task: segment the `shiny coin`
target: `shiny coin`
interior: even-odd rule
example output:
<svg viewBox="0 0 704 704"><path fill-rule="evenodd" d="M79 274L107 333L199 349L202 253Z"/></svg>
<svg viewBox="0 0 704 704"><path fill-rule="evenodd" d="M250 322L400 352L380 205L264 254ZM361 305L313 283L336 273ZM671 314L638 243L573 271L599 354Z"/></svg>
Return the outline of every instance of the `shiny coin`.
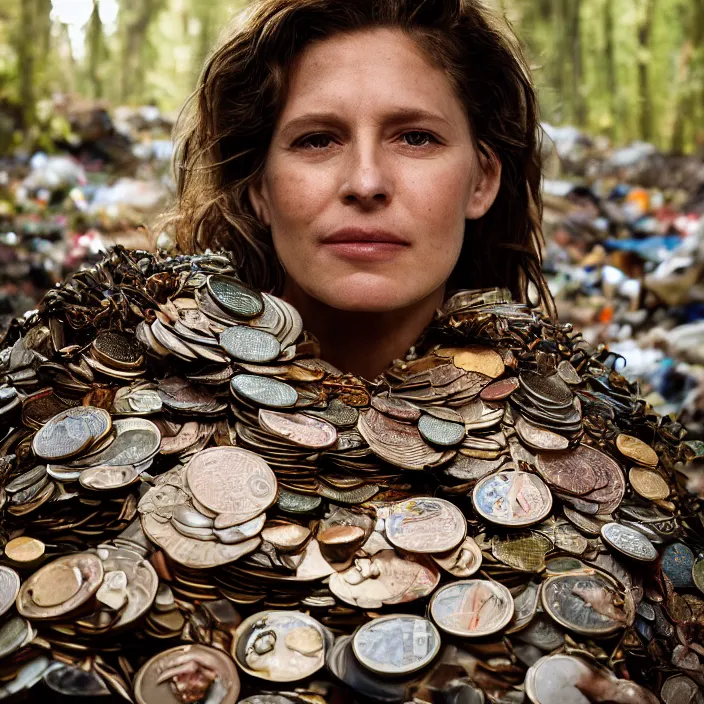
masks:
<svg viewBox="0 0 704 704"><path fill-rule="evenodd" d="M534 582L530 582L523 587L520 587L517 593L515 589L512 594L514 601L514 615L507 630L508 634L515 633L523 629L533 620L538 609L541 585Z"/></svg>
<svg viewBox="0 0 704 704"><path fill-rule="evenodd" d="M31 625L28 621L15 614L12 614L0 624L0 658L5 658L21 648L33 639L36 634Z"/></svg>
<svg viewBox="0 0 704 704"><path fill-rule="evenodd" d="M561 378L555 373L547 376L531 371L526 371L519 374L519 380L521 385L530 398L542 404L554 407L563 408L568 407L572 404L573 398L573 393Z"/></svg>
<svg viewBox="0 0 704 704"><path fill-rule="evenodd" d="M288 682L300 680L312 675L324 665L326 649L332 642L332 637L320 623L306 614L295 611L265 611L251 616L241 623L234 636L234 656L236 661L245 672L256 677L276 682Z"/></svg>
<svg viewBox="0 0 704 704"><path fill-rule="evenodd" d="M277 485L276 477L268 465L259 455L244 449L232 447L218 447L199 452L191 459L186 468L186 477L189 488L196 500L208 510L228 517L230 526L245 522L259 515L276 501ZM216 527L230 527L225 525L219 526L216 520Z"/></svg>
<svg viewBox="0 0 704 704"><path fill-rule="evenodd" d="M258 420L261 427L273 434L300 446L315 449L322 449L333 446L337 440L337 431L333 425L323 420L299 413L285 413L264 409L259 409Z"/></svg>
<svg viewBox="0 0 704 704"><path fill-rule="evenodd" d="M508 397L519 388L520 383L517 377L509 377L509 378L498 380L484 387L480 393L479 398L485 401L497 401L502 400Z"/></svg>
<svg viewBox="0 0 704 704"><path fill-rule="evenodd" d="M27 579L21 586L16 602L18 612L23 616L33 619L49 619L67 615L89 600L97 591L103 579L104 572L102 563L98 557L91 553L78 553L60 557L45 565Z"/></svg>
<svg viewBox="0 0 704 704"><path fill-rule="evenodd" d="M663 572L671 581L675 588L685 588L692 585L692 571L694 564L694 555L689 547L682 543L678 542L670 545L662 552L661 564L661 568Z"/></svg>
<svg viewBox="0 0 704 704"><path fill-rule="evenodd" d="M0 564L0 616L5 614L15 602L20 586L20 579L18 574L11 568Z"/></svg>
<svg viewBox="0 0 704 704"><path fill-rule="evenodd" d="M220 334L219 340L220 344L233 358L252 363L265 363L276 359L281 351L281 346L276 337L264 331L244 325L237 325L228 328Z"/></svg>
<svg viewBox="0 0 704 704"><path fill-rule="evenodd" d="M613 523L607 523L601 527L601 535L604 541L609 545L620 552L629 557L636 560L649 562L657 559L658 553L654 546L643 534L636 530L627 526L611 522Z"/></svg>
<svg viewBox="0 0 704 704"><path fill-rule="evenodd" d="M442 420L431 415L423 414L418 421L418 429L425 440L433 444L443 446L452 446L461 442L465 435L465 429L464 424Z"/></svg>
<svg viewBox="0 0 704 704"><path fill-rule="evenodd" d="M32 448L35 454L50 461L55 460L63 460L73 457L104 437L109 433L112 423L110 414L103 409L89 406L78 406L66 410L56 415L37 431L32 442Z"/></svg>
<svg viewBox="0 0 704 704"><path fill-rule="evenodd" d="M441 348L435 351L435 354L442 357L450 357L455 365L457 367L467 371L480 373L492 378L496 378L503 374L505 367L503 360L499 353L488 347L468 346L461 348Z"/></svg>
<svg viewBox="0 0 704 704"><path fill-rule="evenodd" d="M220 276L209 276L207 283L208 291L217 304L227 312L243 318L252 318L260 314L265 307L260 293L249 288L236 279Z"/></svg>
<svg viewBox="0 0 704 704"><path fill-rule="evenodd" d="M580 384L582 380L580 376L572 364L567 360L562 360L557 366L557 372L561 379L566 383L572 385Z"/></svg>
<svg viewBox="0 0 704 704"><path fill-rule="evenodd" d="M293 407L298 399L298 393L295 388L284 382L269 378L248 374L238 374L232 378L231 385L233 392L255 404L275 408Z"/></svg>
<svg viewBox="0 0 704 704"><path fill-rule="evenodd" d="M568 573L548 578L543 584L541 595L543 609L559 624L582 635L605 636L627 627L633 621L634 611L632 600L625 600L625 595L618 588L615 583L599 573Z"/></svg>
<svg viewBox="0 0 704 704"><path fill-rule="evenodd" d="M100 466L83 470L79 476L79 484L85 488L97 491L109 491L124 488L133 484L139 480L140 472L132 465L127 465L121 466Z"/></svg>
<svg viewBox="0 0 704 704"><path fill-rule="evenodd" d="M656 466L658 463L658 456L654 449L639 439L622 433L617 436L616 441L616 446L622 454L637 463L649 466Z"/></svg>
<svg viewBox="0 0 704 704"><path fill-rule="evenodd" d="M539 427L529 422L523 416L517 415L514 426L519 438L530 448L537 451L559 451L566 450L569 446L568 439L559 434Z"/></svg>
<svg viewBox="0 0 704 704"><path fill-rule="evenodd" d="M639 467L632 467L629 472L629 480L633 489L641 496L652 501L666 499L670 493L670 489L666 480L655 470Z"/></svg>
<svg viewBox="0 0 704 704"><path fill-rule="evenodd" d="M664 683L660 692L660 696L664 704L704 704L704 691L691 679L685 675L675 675L668 678Z"/></svg>
<svg viewBox="0 0 704 704"><path fill-rule="evenodd" d="M462 512L449 501L428 497L420 497L392 504L389 514L385 520L386 536L391 543L400 549L418 553L443 553L456 547L464 540L466 533L466 521Z"/></svg>
<svg viewBox="0 0 704 704"><path fill-rule="evenodd" d="M240 681L234 662L224 651L196 643L174 647L159 653L146 662L137 673L134 682L134 694L138 704L181 704L185 701L205 701L209 696L209 692L217 692L218 704L236 704L240 689ZM184 701L184 694L188 694L188 699Z"/></svg>
<svg viewBox="0 0 704 704"><path fill-rule="evenodd" d="M321 496L311 496L288 491L284 489L280 489L278 494L277 505L282 511L295 514L302 514L309 513L316 510L320 505L322 501Z"/></svg>
<svg viewBox="0 0 704 704"><path fill-rule="evenodd" d="M37 539L26 536L21 536L8 542L5 547L5 556L14 562L26 564L34 562L43 556L45 552L45 546L43 542Z"/></svg>
<svg viewBox="0 0 704 704"><path fill-rule="evenodd" d="M386 675L404 675L415 672L430 663L438 653L441 643L440 635L434 625L428 620L419 616L400 614L378 617L360 627L354 634L352 642L353 652L362 665L374 672Z"/></svg>
<svg viewBox="0 0 704 704"><path fill-rule="evenodd" d="M552 507L552 495L543 481L536 475L524 472L506 470L498 472L482 479L475 486L472 496L474 508L482 517L494 523L510 526L524 526L539 522L548 515Z"/></svg>
<svg viewBox="0 0 704 704"><path fill-rule="evenodd" d="M486 580L476 579L453 582L439 589L433 596L430 602L429 611L435 623L444 631L462 637L479 637L496 633L508 625L514 615L514 603L511 594L507 588L499 583Z"/></svg>
<svg viewBox="0 0 704 704"><path fill-rule="evenodd" d="M482 562L482 552L475 540L471 537L467 536L461 544L456 548L446 553L437 553L431 555L432 559L443 569L458 578L466 578L477 572Z"/></svg>
<svg viewBox="0 0 704 704"><path fill-rule="evenodd" d="M293 523L286 523L284 524L272 525L263 529L261 533L262 539L272 544L278 550L285 551L293 551L299 549L307 541L311 534L310 528Z"/></svg>

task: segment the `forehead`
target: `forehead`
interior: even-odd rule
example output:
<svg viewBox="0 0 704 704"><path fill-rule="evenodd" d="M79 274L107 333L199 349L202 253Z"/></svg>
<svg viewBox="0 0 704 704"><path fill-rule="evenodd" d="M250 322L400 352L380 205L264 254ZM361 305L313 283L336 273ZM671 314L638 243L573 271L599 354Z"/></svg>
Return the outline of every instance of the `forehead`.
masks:
<svg viewBox="0 0 704 704"><path fill-rule="evenodd" d="M282 121L302 112L314 109L348 109L365 112L391 106L400 107L432 109L448 118L457 118L464 115L464 110L444 70L432 63L415 41L400 29L376 28L341 34L310 44L296 57L289 72L286 101L281 116Z"/></svg>

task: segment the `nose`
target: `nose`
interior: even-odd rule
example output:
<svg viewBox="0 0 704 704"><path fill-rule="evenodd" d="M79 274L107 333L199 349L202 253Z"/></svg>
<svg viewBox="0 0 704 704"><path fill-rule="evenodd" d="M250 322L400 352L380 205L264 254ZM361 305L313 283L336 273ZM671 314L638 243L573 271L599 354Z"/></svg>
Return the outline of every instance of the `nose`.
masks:
<svg viewBox="0 0 704 704"><path fill-rule="evenodd" d="M391 200L392 191L391 176L385 165L381 146L376 143L371 137L351 144L348 149L348 157L344 162L340 195L341 199L347 204L352 205L356 204L366 209L374 208L387 203Z"/></svg>

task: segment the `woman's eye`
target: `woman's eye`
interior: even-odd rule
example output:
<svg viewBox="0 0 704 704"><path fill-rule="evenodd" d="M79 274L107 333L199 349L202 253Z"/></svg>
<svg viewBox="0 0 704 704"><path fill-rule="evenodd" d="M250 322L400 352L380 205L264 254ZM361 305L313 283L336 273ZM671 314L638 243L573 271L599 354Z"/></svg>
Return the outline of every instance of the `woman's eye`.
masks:
<svg viewBox="0 0 704 704"><path fill-rule="evenodd" d="M429 143L427 140L437 143L437 139L431 134L424 131L415 130L404 133L403 138L406 139L410 146L424 146Z"/></svg>
<svg viewBox="0 0 704 704"><path fill-rule="evenodd" d="M329 145L329 141L331 140L331 135L322 134L315 134L305 137L298 141L297 146L304 147L309 147L315 149L319 149L324 148Z"/></svg>

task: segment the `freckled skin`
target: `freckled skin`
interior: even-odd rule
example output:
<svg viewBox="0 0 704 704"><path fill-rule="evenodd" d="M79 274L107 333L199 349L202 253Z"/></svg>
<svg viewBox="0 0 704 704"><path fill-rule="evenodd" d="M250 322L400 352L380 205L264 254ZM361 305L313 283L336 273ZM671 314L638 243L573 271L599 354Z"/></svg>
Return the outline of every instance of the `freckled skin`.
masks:
<svg viewBox="0 0 704 704"><path fill-rule="evenodd" d="M481 217L495 200L501 165L478 155L463 106L443 70L431 64L413 40L397 29L378 28L335 36L308 46L293 62L288 94L271 142L261 183L250 188L250 199L259 219L271 229L276 252L287 273L286 296L300 304L306 296L339 311L383 313L420 306L431 311L441 304L447 280L460 254L466 220ZM384 260L364 261L348 259L320 243L321 238L345 226L388 229L406 239L410 244ZM402 122L391 120L403 108L427 111L431 115L410 117ZM325 113L333 118L292 123L309 113Z"/></svg>

